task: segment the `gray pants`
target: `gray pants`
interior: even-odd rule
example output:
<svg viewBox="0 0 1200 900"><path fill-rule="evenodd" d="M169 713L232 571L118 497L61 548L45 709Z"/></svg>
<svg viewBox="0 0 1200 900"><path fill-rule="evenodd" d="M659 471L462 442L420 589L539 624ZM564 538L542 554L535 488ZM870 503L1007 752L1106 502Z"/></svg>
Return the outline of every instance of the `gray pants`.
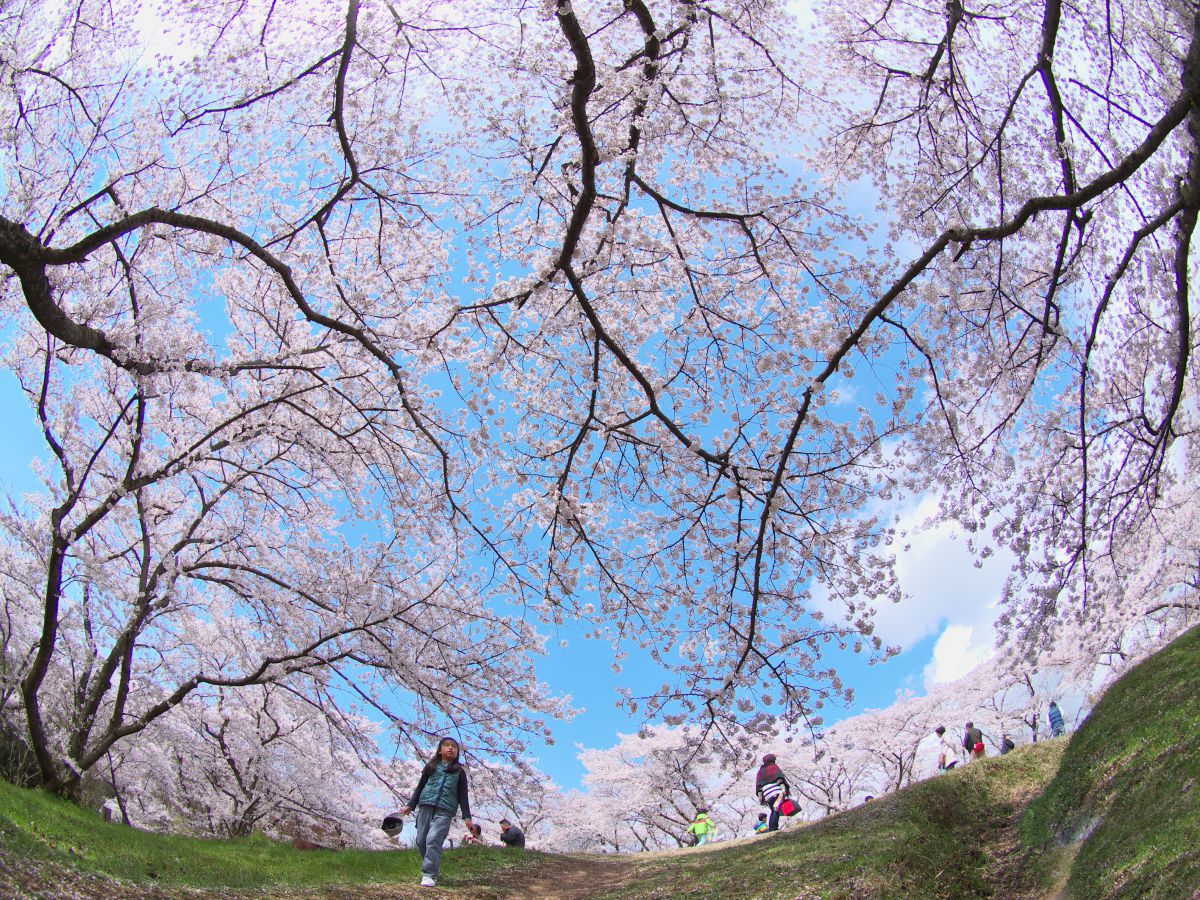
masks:
<svg viewBox="0 0 1200 900"><path fill-rule="evenodd" d="M421 805L418 809L414 842L415 847L423 859L422 866L422 874L435 878L439 875L443 845L452 824L454 813L431 805Z"/></svg>

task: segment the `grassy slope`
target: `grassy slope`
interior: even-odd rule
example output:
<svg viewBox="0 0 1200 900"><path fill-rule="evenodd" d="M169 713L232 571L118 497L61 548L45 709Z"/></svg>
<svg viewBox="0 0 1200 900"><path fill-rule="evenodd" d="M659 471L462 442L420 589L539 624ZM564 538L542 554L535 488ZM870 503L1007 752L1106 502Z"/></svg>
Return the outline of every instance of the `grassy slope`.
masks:
<svg viewBox="0 0 1200 900"><path fill-rule="evenodd" d="M665 897L690 893L790 898L893 897L930 896L945 897L1200 898L1200 628L1196 628L1126 674L1105 695L1075 734L966 767L814 825L718 852L673 857L644 867L635 887L612 896ZM1011 847L1005 824L1031 798L1036 798L1020 819L1021 846Z"/></svg>
<svg viewBox="0 0 1200 900"><path fill-rule="evenodd" d="M991 859L983 851L1031 795L1052 777L1064 742L1058 741L973 765L804 828L726 848L636 861L636 874L616 896L667 897L686 893L696 886L709 896L793 897L903 897L927 893L928 885L937 884L936 897L991 895ZM39 792L0 784L0 845L10 853L38 858L161 888L173 885L231 891L262 889L315 889L372 884L413 884L419 874L415 852L300 852L260 837L234 841L203 840L146 833L104 823L95 814ZM473 897L511 896L557 860L537 853L517 854L500 849L456 849L447 856L443 884Z"/></svg>
<svg viewBox="0 0 1200 900"><path fill-rule="evenodd" d="M1030 809L1022 825L1022 841L1029 849L1029 870L1046 887L1065 879L1067 897L1193 897L1200 888L1200 628L1191 630L1123 676L1107 692L1072 739L1056 778Z"/></svg>
<svg viewBox="0 0 1200 900"><path fill-rule="evenodd" d="M691 852L645 864L631 887L612 897L668 897L692 892L709 896L749 896L761 898L839 898L964 897L993 895L997 870L992 850L1002 843L1003 831L1011 836L1014 819L1030 796L1047 783L1055 770L1065 742L1055 741L968 766L807 826L709 853Z"/></svg>
<svg viewBox="0 0 1200 900"><path fill-rule="evenodd" d="M415 884L420 876L420 863L414 851L296 851L288 845L257 836L235 840L211 840L150 833L103 822L97 814L40 791L21 789L0 781L0 849L16 856L42 860L161 889L174 886L215 890L219 893L268 889L341 887L377 883ZM537 855L506 854L500 849L460 848L447 852L447 882L462 886L481 885L511 869L536 866ZM481 887L478 896L488 895Z"/></svg>
<svg viewBox="0 0 1200 900"><path fill-rule="evenodd" d="M608 897L735 896L762 898L1043 897L1065 887L1065 897L1191 897L1200 881L1200 635L1198 628L1138 667L1113 686L1076 734L971 765L809 826L702 852L627 858L636 873ZM414 852L300 852L268 840L212 841L149 834L103 823L95 814L43 794L0 784L0 850L110 875L135 883L232 890L349 888L354 885L415 883L420 868ZM465 897L512 896L513 886L528 885L552 869L572 866L570 859L469 847L448 854L442 884ZM1022 849L1015 846L1015 824L1029 800L1040 795L1021 820Z"/></svg>

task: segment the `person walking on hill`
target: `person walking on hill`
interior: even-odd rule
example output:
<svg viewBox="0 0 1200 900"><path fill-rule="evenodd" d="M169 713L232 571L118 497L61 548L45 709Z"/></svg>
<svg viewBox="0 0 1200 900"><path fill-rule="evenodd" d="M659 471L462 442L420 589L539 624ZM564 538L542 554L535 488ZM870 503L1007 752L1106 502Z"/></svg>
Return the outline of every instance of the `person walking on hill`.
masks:
<svg viewBox="0 0 1200 900"><path fill-rule="evenodd" d="M409 802L401 809L400 816L406 816L415 808L417 812L414 845L422 859L422 886L434 887L439 876L443 845L449 832L456 809L460 809L467 829L474 831L469 802L467 773L459 761L460 750L456 739L443 737L432 757L423 767L421 776Z"/></svg>
<svg viewBox="0 0 1200 900"><path fill-rule="evenodd" d="M707 807L700 807L691 823L687 829L688 833L695 835L696 841L695 846L704 846L715 834L717 827L709 815Z"/></svg>
<svg viewBox="0 0 1200 900"><path fill-rule="evenodd" d="M1003 733L1000 748L1000 755L1005 755L1009 752L1015 749L1015 743L1007 733Z"/></svg>
<svg viewBox="0 0 1200 900"><path fill-rule="evenodd" d="M1052 738L1062 736L1065 732L1065 723L1061 712L1056 702L1050 701L1048 711L1048 717Z"/></svg>
<svg viewBox="0 0 1200 900"><path fill-rule="evenodd" d="M755 834L765 833L768 829L767 813L760 813L756 822L753 828Z"/></svg>
<svg viewBox="0 0 1200 900"><path fill-rule="evenodd" d="M969 760L972 761L985 757L985 748L982 731L975 726L973 722L967 721L963 741L963 746L969 756Z"/></svg>
<svg viewBox="0 0 1200 900"><path fill-rule="evenodd" d="M938 770L944 772L953 769L959 761L959 750L948 736L944 725L939 725L935 730L938 740Z"/></svg>
<svg viewBox="0 0 1200 900"><path fill-rule="evenodd" d="M770 811L767 831L777 831L780 815L779 806L790 793L790 786L780 767L776 763L776 756L772 753L768 753L763 756L761 765L756 776L756 793L761 804L767 806Z"/></svg>

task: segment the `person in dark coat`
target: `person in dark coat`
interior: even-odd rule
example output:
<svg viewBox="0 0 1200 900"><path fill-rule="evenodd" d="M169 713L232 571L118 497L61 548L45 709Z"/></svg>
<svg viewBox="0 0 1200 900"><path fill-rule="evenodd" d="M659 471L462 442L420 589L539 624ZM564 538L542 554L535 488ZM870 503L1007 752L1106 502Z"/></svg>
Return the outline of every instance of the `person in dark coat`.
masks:
<svg viewBox="0 0 1200 900"><path fill-rule="evenodd" d="M963 747L967 751L970 762L985 757L985 750L982 731L975 726L973 722L967 721L963 739Z"/></svg>
<svg viewBox="0 0 1200 900"><path fill-rule="evenodd" d="M756 793L761 804L768 806L770 812L767 831L777 831L780 816L779 805L790 793L790 785L777 763L775 754L768 753L763 756L761 765L756 776Z"/></svg>
<svg viewBox="0 0 1200 900"><path fill-rule="evenodd" d="M506 818L501 820L499 824L501 829L500 838L502 842L506 847L519 848L525 848L525 835L521 829Z"/></svg>

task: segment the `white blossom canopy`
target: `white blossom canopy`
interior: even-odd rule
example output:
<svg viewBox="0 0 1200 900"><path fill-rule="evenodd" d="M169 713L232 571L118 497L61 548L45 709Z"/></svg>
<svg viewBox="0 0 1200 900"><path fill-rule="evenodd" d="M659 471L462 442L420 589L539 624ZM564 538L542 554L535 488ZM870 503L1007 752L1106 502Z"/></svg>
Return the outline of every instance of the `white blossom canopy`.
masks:
<svg viewBox="0 0 1200 900"><path fill-rule="evenodd" d="M887 503L900 493L939 488L947 514L1014 547L1020 559L1002 627L1027 643L1052 639L1054 622L1121 605L1120 556L1190 473L1195 407L1191 240L1200 203L1198 10L1190 0L1114 0L1078 3L826 1L803 31L786 4L769 0L541 0L163 4L149 32L124 0L33 1L0 9L4 175L0 209L1 304L14 336L9 356L51 450L44 502L6 520L6 652L46 783L59 784L198 689L308 677L343 678L371 705L401 691L398 729L421 742L449 720L498 752L564 709L532 673L541 624L575 620L660 662L667 681L628 692L627 708L649 720L702 722L720 732L802 720L845 688L821 653L830 644L889 654L871 631L872 605L897 600ZM849 201L873 193L879 213L858 217Z"/></svg>

